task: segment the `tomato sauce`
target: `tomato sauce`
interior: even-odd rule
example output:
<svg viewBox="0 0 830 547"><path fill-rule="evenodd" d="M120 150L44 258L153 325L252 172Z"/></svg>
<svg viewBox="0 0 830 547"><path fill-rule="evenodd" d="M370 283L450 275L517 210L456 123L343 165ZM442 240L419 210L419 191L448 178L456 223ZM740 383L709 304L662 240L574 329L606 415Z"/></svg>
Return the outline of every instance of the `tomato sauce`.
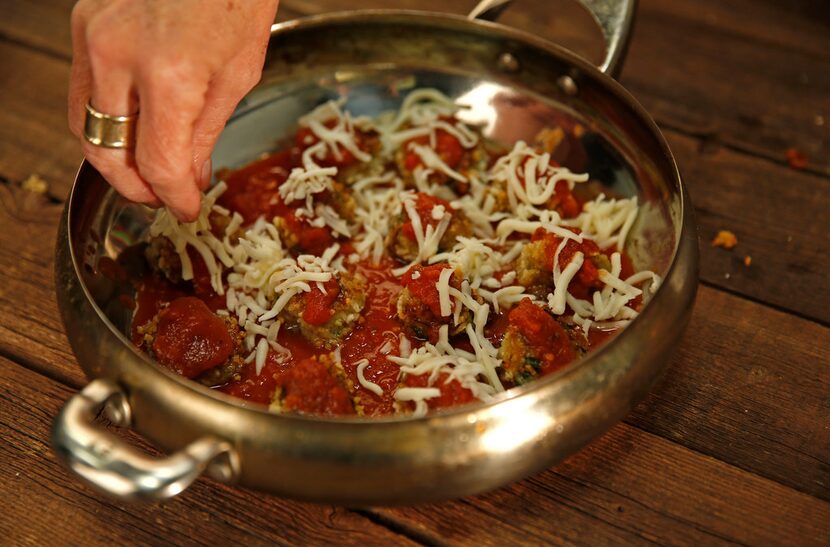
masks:
<svg viewBox="0 0 830 547"><path fill-rule="evenodd" d="M340 288L336 279L333 277L328 281L323 283L324 293L316 284L312 284L311 291L303 294L303 299L305 306L303 314L303 319L308 323L312 325L323 325L333 316L334 312L332 307L340 292Z"/></svg>
<svg viewBox="0 0 830 547"><path fill-rule="evenodd" d="M453 210L448 202L444 200L421 192L415 193L415 209L421 222L424 231L428 225L435 227L441 220L433 218L432 213L435 206L442 206L446 212L452 212ZM416 241L415 231L411 220L407 220L401 227L401 233L406 237L412 241Z"/></svg>
<svg viewBox="0 0 830 547"><path fill-rule="evenodd" d="M279 406L282 410L321 415L345 415L357 412L367 416L391 415L398 408L414 408L414 403L395 404L394 394L398 386L438 388L440 396L425 400L430 410L474 402L473 393L442 371L431 383L427 374L401 376L400 366L387 358L400 355L404 326L398 318L397 299L404 287L436 318L442 318L437 283L447 264L414 266L399 278L391 272L402 265L386 257L377 265L364 260L348 266L349 271L366 279L365 305L356 323L338 344L336 352L311 343L296 329L283 324L276 339L281 351L270 349L259 375L252 359L217 390L252 403ZM159 363L190 379L228 361L239 343L225 320L213 312L226 308L226 296L215 293L206 265L199 254L189 249L194 275L191 281L174 284L156 273L138 280L132 334L134 344L148 345L143 327L157 317L149 350ZM243 229L261 217L283 219L278 228L288 230L296 240L289 250L319 255L336 241L330 229L313 226L296 211L306 203L284 203L278 191L293 169L302 164L302 151L320 142L310 129L300 128L292 148L269 155L239 170L219 174L228 187L218 200L218 204L243 216ZM573 360L576 354L561 323L527 298L509 310L492 314L484 335L498 348L509 329L516 329L526 341L531 352L543 356L539 374L549 374ZM569 239L558 259L563 269L578 251L587 257L568 290L575 296L586 299L592 290L603 287L593 257L611 254L600 250L593 241L585 239L581 244ZM311 282L311 291L302 293L302 320L310 326L324 326L334 315L334 306L343 289L334 277L320 286ZM440 128L435 133L436 153L451 169L460 166L465 152L457 137ZM566 217L576 217L583 205L563 180L556 186L549 205ZM418 191L414 205L423 227L438 225L432 211L437 205L452 213L449 202ZM354 155L340 144L335 154L328 146L324 155L315 159L321 166L348 167L358 162ZM554 254L562 239L541 229L532 235L532 241L544 241L546 268L552 271ZM413 138L405 144L404 166L411 171L423 165L421 157L409 149L409 144L429 145L429 136ZM591 347L604 343L614 333L591 330L588 339ZM356 132L356 143L361 150L370 150L374 136ZM364 359L369 363L360 368L365 381L381 386L381 396L361 384L357 369ZM451 338L454 347L473 351L465 333ZM338 197L327 192L315 194L315 201L334 205ZM634 272L629 258L622 254L622 278ZM411 220L401 226L403 236L416 240ZM339 255L346 257L354 251L350 242L343 240ZM454 272L449 284L458 289L461 282ZM406 337L413 350L425 342ZM337 378L340 367L348 382Z"/></svg>
<svg viewBox="0 0 830 547"><path fill-rule="evenodd" d="M396 300L402 288L399 279L392 274L391 269L398 266L391 259L384 259L380 264L374 265L369 262L358 263L356 271L367 279L367 299L363 314L363 319L346 338L341 347L341 355L343 366L348 376L353 380L362 405L364 414L370 416L394 413L394 392L398 384L399 366L387 359L387 355L400 355L401 324L397 319ZM357 379L357 362L364 358L370 361L364 372L364 378L382 387L383 395L379 396L360 385Z"/></svg>
<svg viewBox="0 0 830 547"><path fill-rule="evenodd" d="M530 299L525 298L508 313L508 328L514 328L527 342L529 351L534 355L541 356L541 374L549 374L569 363L575 358L575 353L569 341L568 335L558 321L557 321L540 307L532 303Z"/></svg>
<svg viewBox="0 0 830 547"><path fill-rule="evenodd" d="M437 129L435 132L435 151L444 163L451 168L456 168L460 163L464 154L464 149L460 141L453 135L443 129ZM427 135L416 137L406 142L404 148L407 152L404 163L407 170L413 171L417 168L423 166L423 161L420 155L410 149L410 144L429 145L431 138ZM443 116L442 120L451 124L454 122L453 118Z"/></svg>
<svg viewBox="0 0 830 547"><path fill-rule="evenodd" d="M186 296L175 299L159 313L156 332L152 347L154 357L159 363L188 378L193 378L204 372L221 364L230 358L234 350L234 342L225 322L213 313L203 301L196 297Z"/></svg>

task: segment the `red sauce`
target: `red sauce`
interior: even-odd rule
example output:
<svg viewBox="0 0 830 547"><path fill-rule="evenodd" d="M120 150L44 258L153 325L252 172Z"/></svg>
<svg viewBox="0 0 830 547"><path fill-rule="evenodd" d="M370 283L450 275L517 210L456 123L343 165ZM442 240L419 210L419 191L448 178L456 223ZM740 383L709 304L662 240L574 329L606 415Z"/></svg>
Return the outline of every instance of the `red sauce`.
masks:
<svg viewBox="0 0 830 547"><path fill-rule="evenodd" d="M282 389L282 407L286 410L318 415L326 415L330 416L355 414L349 394L345 390L328 371L327 367L315 358L309 358L301 361L276 378L276 385Z"/></svg>
<svg viewBox="0 0 830 547"><path fill-rule="evenodd" d="M435 317L441 317L440 299L438 290L436 284L439 280L441 273L446 269L451 269L451 267L445 264L437 264L433 265L425 266L416 265L411 267L402 277L401 282L404 287L408 289L411 295L422 303L426 304ZM459 283L453 274L450 279L450 285L459 289Z"/></svg>
<svg viewBox="0 0 830 547"><path fill-rule="evenodd" d="M435 151L444 163L451 168L457 167L461 161L464 152L464 148L458 139L450 133L442 129L438 129L435 133ZM419 154L410 150L409 146L411 143L428 146L430 142L430 137L427 135L411 139L404 145L407 152L404 164L409 171L413 171L418 167L423 166L423 162ZM452 125L457 121L450 117L442 117L442 120Z"/></svg>
<svg viewBox="0 0 830 547"><path fill-rule="evenodd" d="M286 150L268 156L243 168L227 173L224 179L228 187L218 200L219 204L242 215L246 224L253 223L260 215L270 219L275 216L284 216L288 210L279 198L278 188L287 179L291 169L296 165L295 154L292 150Z"/></svg>
<svg viewBox="0 0 830 547"><path fill-rule="evenodd" d="M321 291L316 283L311 285L311 291L303 294L303 299L305 306L303 313L303 319L308 323L312 325L324 325L334 314L332 307L340 292L340 287L333 275L330 280L324 283L325 292Z"/></svg>
<svg viewBox="0 0 830 547"><path fill-rule="evenodd" d="M253 402L267 405L271 403L277 384L277 378L292 367L296 362L316 356L322 353L320 349L311 345L304 337L297 332L286 329L279 332L278 341L281 345L292 350L292 360L281 361L276 352L269 352L264 367L258 376L254 366L243 367L239 379L222 386L219 390L230 395Z"/></svg>
<svg viewBox="0 0 830 547"><path fill-rule="evenodd" d="M357 399L360 411L367 416L386 415L395 412L394 393L400 382L400 366L388 360L388 355L399 355L402 325L397 316L397 298L404 286L437 318L441 318L437 281L447 265L415 266L399 279L391 273L399 264L385 257L379 266L362 261L354 266L355 272L367 279L366 303L359 321L339 345L342 368L353 387L350 394L320 357L332 352L309 343L299 332L283 326L277 342L292 353L288 359L270 350L261 373L257 374L253 362L242 368L237 377L217 389L246 401L270 405L278 388L283 409L312 414L337 415L354 413L352 398ZM211 312L225 307L225 296L214 293L206 267L199 254L189 250L194 272L194 281L177 285L153 275L139 282L133 324L133 339L137 344L143 340L136 330L159 314L158 329L152 348L157 361L190 379L226 361L235 347L224 321ZM246 226L260 217L284 219L283 226L297 238L292 252L305 252L319 255L335 241L329 229L313 227L295 214L300 203L285 204L277 192L293 168L299 166L302 150L319 142L307 127L298 131L295 148L273 154L223 177L229 188L219 199L219 204L242 215ZM548 374L576 358L563 327L545 311L526 298L508 312L493 316L486 330L486 337L498 347L509 329L517 330L536 354L543 356L540 374ZM576 252L583 252L587 259L569 288L575 296L585 298L593 288L600 288L597 268L589 258L601 253L590 239L580 244L569 239L560 255L560 267L565 267ZM341 291L336 279L325 283L323 292L313 283L311 292L303 294L303 320L312 325L324 325L333 315L332 306ZM441 396L426 400L431 410L475 401L471 392L442 372L431 385L439 389ZM452 134L440 129L436 131L436 152L449 167L456 168L463 160L464 148ZM559 183L549 204L566 217L577 216L582 206L565 181ZM432 217L432 210L437 204L452 212L449 202L423 193L416 193L415 207L424 227L440 222ZM331 150L318 162L325 166L346 167L356 162L354 155L340 145L338 158ZM533 234L533 241L545 241L546 268L552 269L554 253L562 239L543 231ZM362 376L383 388L381 396L362 386L357 375L358 362L368 359ZM592 347L601 344L614 334L592 329L588 337ZM427 375L404 377L404 384L413 387L425 387L430 382ZM409 151L405 157L405 166L411 170L423 165L419 155ZM369 150L372 137L358 131L356 140L361 150ZM634 272L628 256L622 255L623 278ZM458 348L472 350L464 334L451 341ZM411 221L402 225L403 236L416 240ZM337 197L325 193L315 196L315 201L332 204ZM406 143L429 144L429 137L418 137ZM342 255L353 253L349 241L343 241ZM460 280L453 273L450 284L458 289ZM413 350L420 343L412 340ZM450 116L444 121L456 123Z"/></svg>
<svg viewBox="0 0 830 547"><path fill-rule="evenodd" d="M448 202L444 200L421 192L416 193L415 208L424 230L426 230L426 225L437 226L440 221L433 218L432 213L434 207L439 206L443 206L445 211L451 213L453 210ZM416 237L413 225L411 220L407 220L403 225L401 229L403 235L412 241L416 241Z"/></svg>
<svg viewBox="0 0 830 547"><path fill-rule="evenodd" d="M276 153L250 165L226 175L224 179L229 189L218 199L219 204L242 215L245 225L251 224L259 217L271 218L278 217L284 219L286 228L297 237L295 252L319 255L335 242L330 229L311 226L306 219L299 218L296 214L298 208L304 206L304 202L293 202L289 205L285 204L278 192L279 188L287 179L291 169L300 165L298 149L292 149ZM333 198L327 192L315 195L315 202L330 203Z"/></svg>
<svg viewBox="0 0 830 547"><path fill-rule="evenodd" d="M465 404L478 401L469 389L463 387L458 381L454 380L447 381L450 376L444 373L440 373L431 387L439 389L441 395L426 400L427 405L430 410L434 410ZM404 383L409 387L428 387L429 375L424 374L419 376L407 376ZM410 403L413 410L415 405Z"/></svg>
<svg viewBox="0 0 830 547"><path fill-rule="evenodd" d="M514 328L526 341L532 353L542 357L541 375L548 374L572 361L575 357L575 353L571 345L567 334L562 326L549 314L526 297L508 313L508 328Z"/></svg>
<svg viewBox="0 0 830 547"><path fill-rule="evenodd" d="M363 314L363 319L346 338L341 346L341 355L343 366L348 376L353 379L356 390L360 397L364 415L380 415L389 414L394 411L394 402L393 395L398 383L399 366L389 361L387 355L399 355L400 339L402 328L397 318L396 300L401 290L400 280L391 273L391 269L397 266L392 260L384 259L378 266L367 262L362 262L357 265L357 271L367 279L367 299ZM361 386L357 378L357 362L365 358L370 361L364 372L366 379L379 385L384 391L382 397ZM385 348L392 348L389 353L384 353Z"/></svg>
<svg viewBox="0 0 830 547"><path fill-rule="evenodd" d="M164 278L154 275L147 275L138 282L135 300L135 310L133 316L131 338L134 344L141 345L143 335L138 332L139 327L146 325L160 310L163 304L188 294L188 291L176 286Z"/></svg>
<svg viewBox="0 0 830 547"><path fill-rule="evenodd" d="M569 238L559 255L559 265L560 269L566 268L578 251L584 254L584 260L582 265L574 278L568 286L568 292L577 298L586 299L593 290L601 288L605 285L599 280L599 271L591 259L602 252L593 240L584 239L581 243ZM563 239L549 232L543 228L537 228L532 237L532 242L544 241L545 269L553 272L553 261L557 250Z"/></svg>
<svg viewBox="0 0 830 547"><path fill-rule="evenodd" d="M182 297L174 300L159 315L156 335L152 345L154 356L159 363L188 378L192 378L225 362L234 352L234 344L225 322L213 313L202 300L195 297Z"/></svg>

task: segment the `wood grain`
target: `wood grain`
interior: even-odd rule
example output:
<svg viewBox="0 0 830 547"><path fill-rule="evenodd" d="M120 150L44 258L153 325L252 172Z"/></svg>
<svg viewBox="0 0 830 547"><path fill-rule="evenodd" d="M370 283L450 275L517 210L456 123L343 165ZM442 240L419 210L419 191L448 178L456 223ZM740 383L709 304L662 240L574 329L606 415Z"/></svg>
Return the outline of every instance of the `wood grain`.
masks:
<svg viewBox="0 0 830 547"><path fill-rule="evenodd" d="M810 50L785 48L764 38L765 34L780 35L773 29L792 16L791 2L766 2L763 9L755 10L756 2L743 2L746 11L753 12L754 33L740 32L750 26L740 11L734 11L728 24L719 23L718 13L731 9L726 6L715 11L714 19L701 12L698 1L662 2L658 0L642 0L637 24L621 81L663 127L668 127L724 143L743 151L785 163L785 151L792 146L809 156L809 169L830 175L830 110L827 98L830 91L830 55L816 55ZM795 27L803 42L827 46L827 17Z"/></svg>
<svg viewBox="0 0 830 547"><path fill-rule="evenodd" d="M69 65L64 61L11 44L0 41L0 96L3 102L0 112L0 175L3 179L20 182L35 172L50 182L50 195L61 200L68 192L78 165L82 157L78 143L68 130L66 115L66 92L68 83Z"/></svg>
<svg viewBox="0 0 830 547"><path fill-rule="evenodd" d="M62 545L158 544L162 537L175 544L225 545L230 544L258 545L281 544L413 545L413 541L344 508L295 502L224 485L201 478L183 494L170 501L154 504L127 504L111 500L83 485L58 463L48 444L51 422L60 407L74 391L0 357L0 433L4 441L0 446L0 473L4 502L0 517L0 536L5 544L54 544L57 538ZM125 440L149 449L130 434Z"/></svg>
<svg viewBox="0 0 830 547"><path fill-rule="evenodd" d="M830 285L827 281L830 262L830 179L796 171L671 131L665 131L666 136L678 162L681 174L691 194L699 230L701 257L701 279L708 283L799 314L830 325ZM711 241L719 230L730 230L736 234L739 244L730 251L712 246ZM744 264L746 256L752 257L750 267Z"/></svg>
<svg viewBox="0 0 830 547"><path fill-rule="evenodd" d="M487 494L447 503L403 509L377 509L378 513L416 529L440 535L450 541L474 545L503 545L505 541L523 544L579 544L606 545L657 543L663 545L717 545L734 543L756 545L788 544L800 537L818 545L830 541L830 504L792 490L698 454L627 425L621 424L562 464L535 477Z"/></svg>
<svg viewBox="0 0 830 547"><path fill-rule="evenodd" d="M830 337L830 329L702 286L688 331L664 379L625 421L641 428L741 468L775 480L826 500L830 500Z"/></svg>
<svg viewBox="0 0 830 547"><path fill-rule="evenodd" d="M830 516L829 504L736 469L629 426L620 425L563 464L536 477L484 495L438 505L362 511L382 522L390 518L397 526L427 541L470 544L487 544L555 542L576 544L590 536L592 544L659 542L664 544L733 542L757 544L780 543L791 537L809 537L819 541L830 539L825 524ZM125 505L107 499L81 485L56 462L46 443L51 418L73 391L0 358L0 429L6 442L0 450L0 482L9 486L6 493L21 501L0 514L0 533L11 542L41 543L48 537L60 537L71 543L152 542L158 537L209 538L211 544L243 541L253 543L343 543L409 542L345 509L294 502L201 480L176 499L158 505ZM762 510L768 504L780 509L774 513ZM188 531L198 528L198 537Z"/></svg>
<svg viewBox="0 0 830 547"><path fill-rule="evenodd" d="M810 156L810 169L830 175L830 113L826 99L830 85L830 46L826 39L830 24L821 2L802 0L795 2L756 2L749 0L717 2L641 0L638 10L638 21L622 80L658 121L666 126L717 140L744 151L784 163L786 148L795 147ZM503 22L553 40L595 61L599 57L598 34L587 15L573 2L558 0L554 2L525 2L506 12ZM71 52L67 23L72 0L45 0L33 8L23 0L12 0L0 22L0 34L67 59ZM282 0L280 19L288 19L304 14L355 8L390 7L383 0ZM475 2L427 0L398 0L396 7L459 13L467 12Z"/></svg>

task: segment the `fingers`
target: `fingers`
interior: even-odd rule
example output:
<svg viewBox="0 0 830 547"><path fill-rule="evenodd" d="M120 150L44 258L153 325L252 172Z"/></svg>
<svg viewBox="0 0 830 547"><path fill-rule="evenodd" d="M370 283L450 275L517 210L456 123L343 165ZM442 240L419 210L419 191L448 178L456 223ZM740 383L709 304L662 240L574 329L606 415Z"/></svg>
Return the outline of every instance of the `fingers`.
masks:
<svg viewBox="0 0 830 547"><path fill-rule="evenodd" d="M209 185L212 172L210 156L215 145L229 118L240 101L259 80L261 73L261 60L257 65L256 60L253 66L241 66L235 62L229 63L228 67L213 79L205 97L204 107L195 122L193 136L193 165L197 173L202 172L200 189L204 190Z"/></svg>
<svg viewBox="0 0 830 547"><path fill-rule="evenodd" d="M131 151L120 149L102 149L84 141L82 148L85 155L90 162L101 174L122 196L131 201L148 205L152 207L160 207L162 203L151 188L139 175L135 166Z"/></svg>
<svg viewBox="0 0 830 547"><path fill-rule="evenodd" d="M91 74L85 36L86 14L84 7L85 2L80 2L73 8L71 20L71 29L73 53L68 94L68 119L70 131L78 138L82 137L85 113L84 104L89 99L91 83Z"/></svg>
<svg viewBox="0 0 830 547"><path fill-rule="evenodd" d="M191 71L189 66L171 61L156 60L151 74L142 74L139 89L142 106L141 114L138 119L137 142L135 156L140 176L151 185L154 192L180 220L191 221L197 219L200 209L200 185L202 178L202 166L195 168L193 139L195 122L203 108L207 86L208 75Z"/></svg>
<svg viewBox="0 0 830 547"><path fill-rule="evenodd" d="M85 115L84 106L88 100L98 111L114 115L133 114L138 108L131 71L122 59L113 55L113 50L100 34L95 34L96 38L88 39L89 29L85 18L90 2L80 3L73 12L72 26L74 55L70 87L69 118L71 131L82 137ZM117 191L129 200L154 206L160 205L160 201L148 184L138 175L132 151L97 147L82 139L82 148L86 157Z"/></svg>

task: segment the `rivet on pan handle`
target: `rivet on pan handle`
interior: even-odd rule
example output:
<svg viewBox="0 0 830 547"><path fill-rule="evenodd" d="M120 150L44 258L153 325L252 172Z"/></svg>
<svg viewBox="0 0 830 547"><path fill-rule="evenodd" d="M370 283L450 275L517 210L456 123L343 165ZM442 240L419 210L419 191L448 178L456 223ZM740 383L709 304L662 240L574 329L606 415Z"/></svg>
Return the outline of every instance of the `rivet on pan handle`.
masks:
<svg viewBox="0 0 830 547"><path fill-rule="evenodd" d="M627 50L632 27L636 5L636 0L578 0L591 14L600 27L606 42L606 52L605 57L599 68L605 73L614 77L618 75ZM468 18L493 21L499 17L504 10L514 0L481 0L477 6L468 14Z"/></svg>
<svg viewBox="0 0 830 547"><path fill-rule="evenodd" d="M171 497L181 492L205 471L221 481L230 482L239 474L238 456L229 443L210 437L198 439L174 454L161 458L153 458L141 453L121 439L92 424L96 416L107 404L110 417L121 426L129 425L131 411L123 391L111 381L97 379L90 383L78 394L69 399L55 420L52 431L52 446L62 461L83 480L97 489L121 499L134 500L157 500Z"/></svg>

